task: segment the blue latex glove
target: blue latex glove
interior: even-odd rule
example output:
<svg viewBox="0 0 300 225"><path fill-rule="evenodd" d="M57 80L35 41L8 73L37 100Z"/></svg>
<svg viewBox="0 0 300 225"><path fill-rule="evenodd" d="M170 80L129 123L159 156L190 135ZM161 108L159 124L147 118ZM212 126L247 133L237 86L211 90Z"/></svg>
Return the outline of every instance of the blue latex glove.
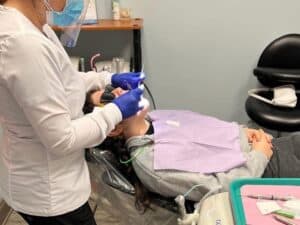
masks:
<svg viewBox="0 0 300 225"><path fill-rule="evenodd" d="M121 73L112 75L111 82L113 87L118 88L116 87L120 87L125 90L128 90L137 88L145 78L145 76L143 72L139 72L135 73L133 72L129 72L127 73Z"/></svg>
<svg viewBox="0 0 300 225"><path fill-rule="evenodd" d="M143 89L137 88L132 90L131 90L117 98L116 98L111 102L117 105L120 110L122 114L122 118L125 119L134 115L144 107L140 106L139 107L139 102L143 93Z"/></svg>

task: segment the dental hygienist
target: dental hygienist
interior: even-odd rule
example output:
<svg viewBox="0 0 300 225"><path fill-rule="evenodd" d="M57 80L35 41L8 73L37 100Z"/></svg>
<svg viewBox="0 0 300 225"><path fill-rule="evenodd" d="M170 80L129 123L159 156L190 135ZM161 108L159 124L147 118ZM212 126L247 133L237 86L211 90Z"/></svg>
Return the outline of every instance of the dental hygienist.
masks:
<svg viewBox="0 0 300 225"><path fill-rule="evenodd" d="M122 120L134 115L140 110L139 103L143 91L137 88L142 79L139 73L116 74L102 73L98 74L94 72L80 73L75 70L58 38L48 24L63 26L68 26L74 29L64 31L61 40L68 46L75 46L81 22L84 17L89 0L0 0L0 120L3 131L2 146L0 150L0 196L30 224L47 225L71 225L75 224L86 225L96 224L87 202L90 194L90 180L87 165L84 156L84 148L97 145L103 141L108 133ZM82 112L82 108L85 100L86 92L94 88L103 88L110 83L115 87L131 87L131 90L104 107L84 116Z"/></svg>

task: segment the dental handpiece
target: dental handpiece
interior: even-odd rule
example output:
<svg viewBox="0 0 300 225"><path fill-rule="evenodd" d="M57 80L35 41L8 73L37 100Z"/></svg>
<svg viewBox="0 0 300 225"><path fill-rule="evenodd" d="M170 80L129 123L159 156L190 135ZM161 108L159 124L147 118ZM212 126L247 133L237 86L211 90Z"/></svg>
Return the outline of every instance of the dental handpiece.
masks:
<svg viewBox="0 0 300 225"><path fill-rule="evenodd" d="M103 93L100 98L100 103L103 103L104 104L112 102L116 97L114 93L113 95L112 91L115 89L112 86L108 85L105 88L105 89Z"/></svg>
<svg viewBox="0 0 300 225"><path fill-rule="evenodd" d="M112 102L116 97L113 93L105 92L104 92L101 97L100 99L100 103L104 103L104 104Z"/></svg>

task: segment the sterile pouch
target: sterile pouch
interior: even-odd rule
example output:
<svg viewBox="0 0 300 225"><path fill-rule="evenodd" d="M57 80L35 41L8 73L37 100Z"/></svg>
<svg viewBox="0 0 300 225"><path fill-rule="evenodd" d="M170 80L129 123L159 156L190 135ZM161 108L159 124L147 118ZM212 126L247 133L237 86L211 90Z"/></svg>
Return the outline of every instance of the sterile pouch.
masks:
<svg viewBox="0 0 300 225"><path fill-rule="evenodd" d="M282 85L284 86L280 86L273 88L262 88L252 89L248 91L248 95L264 102L275 106L284 107L294 108L295 107L297 103L297 99L295 87L292 85ZM273 91L273 99L271 100L259 95L260 94L258 93L264 91Z"/></svg>

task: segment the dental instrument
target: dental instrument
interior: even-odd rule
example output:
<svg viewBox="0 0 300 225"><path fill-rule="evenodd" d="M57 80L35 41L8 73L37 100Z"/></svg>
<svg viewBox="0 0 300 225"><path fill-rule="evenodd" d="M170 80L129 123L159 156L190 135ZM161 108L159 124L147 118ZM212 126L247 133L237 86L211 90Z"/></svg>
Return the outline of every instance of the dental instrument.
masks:
<svg viewBox="0 0 300 225"><path fill-rule="evenodd" d="M107 104L105 103L110 103L112 101L116 98L115 94L114 94L111 92L115 89L112 86L108 85L105 88L105 89L102 95L101 94L100 103Z"/></svg>
<svg viewBox="0 0 300 225"><path fill-rule="evenodd" d="M256 199L269 200L282 201L286 201L294 199L294 197L292 196L283 196L267 195L256 195L248 194L250 195L245 195L245 197Z"/></svg>
<svg viewBox="0 0 300 225"><path fill-rule="evenodd" d="M291 211L283 209L273 212L274 214L285 217L290 219L294 219L295 217L295 213L294 213Z"/></svg>

